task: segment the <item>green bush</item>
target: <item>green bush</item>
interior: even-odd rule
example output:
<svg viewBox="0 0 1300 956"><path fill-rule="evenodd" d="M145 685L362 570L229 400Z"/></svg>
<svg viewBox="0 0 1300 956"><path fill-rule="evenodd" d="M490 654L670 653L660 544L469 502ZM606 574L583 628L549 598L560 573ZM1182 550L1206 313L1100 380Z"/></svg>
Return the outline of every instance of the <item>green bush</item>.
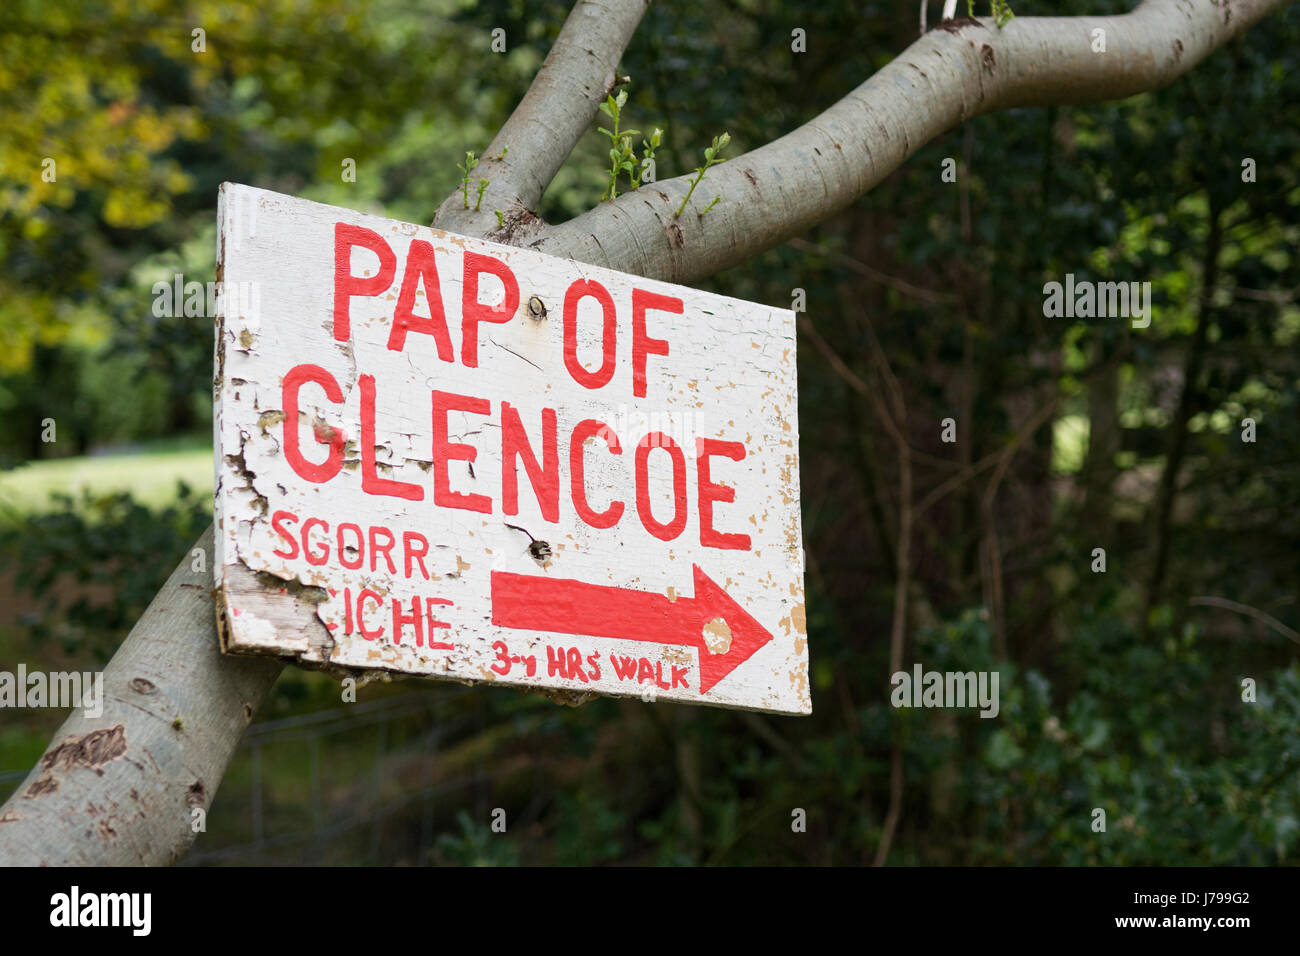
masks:
<svg viewBox="0 0 1300 956"><path fill-rule="evenodd" d="M55 641L66 653L106 661L212 518L211 501L180 482L176 501L159 510L151 509L124 492L98 496L86 489L78 501L65 493L54 496L58 508L45 513L22 518L0 529L0 569L13 570L16 585L41 600L41 609L23 616L22 622L35 642Z"/></svg>

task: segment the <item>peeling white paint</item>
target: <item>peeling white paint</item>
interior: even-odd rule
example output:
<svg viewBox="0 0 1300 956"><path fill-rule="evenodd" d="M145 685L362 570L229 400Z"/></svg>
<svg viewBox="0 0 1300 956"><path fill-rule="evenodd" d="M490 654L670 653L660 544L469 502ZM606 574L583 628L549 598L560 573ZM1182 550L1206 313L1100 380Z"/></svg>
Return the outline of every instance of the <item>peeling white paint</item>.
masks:
<svg viewBox="0 0 1300 956"><path fill-rule="evenodd" d="M673 667L687 686L654 687L658 699L794 713L810 713L799 507L794 315L790 312L228 183L222 187L220 269L224 282L255 283L261 310L255 329L241 315L219 315L216 388L217 564L231 652L276 653L312 663L641 698L652 682L672 683ZM583 277L601 283L615 305L616 337L612 378L598 389L580 385L564 360L564 303L570 285ZM654 421L681 447L685 479L685 524L669 541L650 534L637 509L635 487L636 442ZM334 339L336 223L373 230L392 249L396 269L386 289L350 299L348 341ZM505 402L516 410L532 453L542 459L543 408L554 410L557 424L558 521L547 521L524 466L517 468L518 514L503 513L502 427ZM400 351L388 347L409 256L415 240L432 244L453 362L440 359L435 336L410 330ZM518 280L519 306L508 322L479 324L476 368L464 365L462 290L466 252L499 259ZM446 414L447 441L472 445L476 459L446 461L450 491L488 496L490 514L437 503L432 390L489 400L488 414L459 410ZM708 461L713 483L735 491L734 502L715 489L713 526L718 533L750 536L748 549L702 544L700 463L695 438L742 443L743 461L715 453ZM583 520L573 499L570 448L574 427L591 418L616 430L622 454L611 454L602 437L587 435L578 443L590 510L624 503L617 525L603 529ZM633 289L682 300L682 314L652 309L645 318L645 336L667 342L668 355L646 354L644 398L633 394ZM673 456L656 447L646 457L651 526L675 514ZM537 606L516 602L516 617L556 612L568 583L620 591L569 590L570 605L544 629L504 625L501 582L523 582ZM669 634L700 599L696 566L730 598L692 624L695 644L640 640L657 629ZM588 296L577 310L576 357L589 374L603 365L601 308ZM342 401L331 401L319 381L302 384L296 418L285 415L284 376L304 364L317 367L337 385ZM331 461L330 439L341 432L337 470L324 481L309 480L291 461L288 429L297 429L301 459L316 466ZM420 488L421 501L362 491L372 451L374 478ZM424 628L418 647L413 623L402 624L402 643L393 643L393 603L448 627ZM702 692L700 657L725 658L734 646L733 667ZM344 265L355 277L378 272L380 257L358 248ZM374 434L363 448L363 380L374 381ZM321 564L308 562L301 533L308 519L319 519L307 541L330 552ZM427 554L410 567L402 545L406 533L427 540ZM339 561L339 524L356 526L342 533L362 564L348 568ZM500 302L506 290L489 274L481 281L480 303ZM254 594L245 567L287 582ZM746 614L770 639L745 651ZM420 283L413 312L427 318L430 289ZM636 661L635 673L620 680L610 656ZM547 646L563 651L564 667L548 674ZM391 534L393 567L371 551ZM605 605L628 610L593 626ZM543 320L528 312L534 296L546 308ZM373 640L359 631L358 601Z"/></svg>

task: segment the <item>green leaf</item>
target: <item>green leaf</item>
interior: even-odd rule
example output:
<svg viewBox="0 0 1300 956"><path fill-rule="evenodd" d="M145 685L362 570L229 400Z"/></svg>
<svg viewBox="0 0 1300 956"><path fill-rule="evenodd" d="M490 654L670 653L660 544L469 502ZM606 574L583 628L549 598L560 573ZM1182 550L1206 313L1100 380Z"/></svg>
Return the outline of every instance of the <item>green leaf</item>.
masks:
<svg viewBox="0 0 1300 956"><path fill-rule="evenodd" d="M991 765L999 770L1007 770L1019 762L1023 757L1023 752L1009 731L1004 728L997 731L992 735L986 750L986 758Z"/></svg>

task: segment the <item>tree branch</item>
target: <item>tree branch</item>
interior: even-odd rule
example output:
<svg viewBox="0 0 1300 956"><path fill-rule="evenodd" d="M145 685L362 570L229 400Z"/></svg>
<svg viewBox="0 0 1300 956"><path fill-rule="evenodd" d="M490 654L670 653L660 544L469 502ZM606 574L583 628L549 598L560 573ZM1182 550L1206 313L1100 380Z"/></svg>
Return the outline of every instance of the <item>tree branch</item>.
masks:
<svg viewBox="0 0 1300 956"><path fill-rule="evenodd" d="M477 216L446 201L435 219L438 227L510 242L629 272L686 282L712 273L804 231L863 195L930 139L968 117L1002 108L1118 98L1166 84L1286 0L1147 0L1131 15L1107 18L1015 19L1001 30L960 20L930 32L840 103L785 137L710 170L700 202L720 193L723 201L705 218L694 204L677 219L671 214L687 191L687 177L672 179L624 195L556 228L533 227L531 209L586 128L614 78L614 67L644 10L647 0L579 0L533 86L490 147L478 172L491 181ZM280 662L225 656L219 653L208 574L197 580L185 559L116 653L105 673L105 714L93 720L76 713L67 720L27 781L0 810L0 863L95 864L162 863L180 858L192 840L191 811L208 807L243 729L283 668ZM1106 29L1107 53L1091 53L1091 30ZM498 233L493 208L507 214L507 229ZM211 559L211 529L200 539Z"/></svg>
<svg viewBox="0 0 1300 956"><path fill-rule="evenodd" d="M1190 599L1188 603L1193 606L1205 606L1214 607L1243 614L1257 620L1291 640L1300 644L1300 634L1295 631L1262 610L1237 602L1213 596L1198 596Z"/></svg>
<svg viewBox="0 0 1300 956"><path fill-rule="evenodd" d="M89 720L78 711L68 718L29 777L0 810L0 865L84 865L169 864L180 858L193 842L192 809L208 808L243 731L284 667L283 661L224 656L218 649L210 573L195 575L186 556L114 656L105 673L106 704L102 718ZM536 219L529 212L594 117L599 103L616 82L615 66L648 5L648 0L578 0L526 95L492 143L474 174L490 180L478 214L465 210L459 190L443 203L435 221L438 227L478 237L498 228L492 209L508 207L507 233ZM100 766L61 758L88 749L108 743L118 754ZM210 526L199 541L211 563L213 530ZM521 242L521 235L496 235L498 241Z"/></svg>
<svg viewBox="0 0 1300 956"><path fill-rule="evenodd" d="M231 757L255 711L283 668L281 660L228 657L220 652L211 595L212 528L196 543L206 554L204 573L193 573L189 556L175 570L104 671L102 716L90 719L79 708L65 721L41 760L0 811L0 863L7 865L160 865L173 863L186 852L195 835L192 825L194 809L208 810Z"/></svg>
<svg viewBox="0 0 1300 956"><path fill-rule="evenodd" d="M531 245L541 251L654 278L686 283L714 273L808 230L861 197L931 139L975 115L1009 108L1118 99L1166 85L1288 0L1145 0L1132 14L1110 17L1052 18L1017 17L1000 29L989 20L957 20L930 31L844 99L790 134L711 169L682 216L672 215L689 189L689 176L663 180L604 203L566 223L545 229ZM1095 30L1104 30L1105 52L1093 52ZM718 194L722 201L705 217L699 213Z"/></svg>
<svg viewBox="0 0 1300 956"><path fill-rule="evenodd" d="M648 6L649 0L577 0L547 57L522 100L492 142L472 175L489 180L478 211L466 208L462 194L457 189L441 204L433 223L440 228L472 236L487 236L502 232L513 235L520 227L540 222L532 215L547 187L583 134L589 129L600 104L617 83L617 64ZM498 227L494 210L501 209L506 225Z"/></svg>
<svg viewBox="0 0 1300 956"><path fill-rule="evenodd" d="M846 254L817 245L797 236L789 240L788 245L802 251L815 253L833 259L844 267L858 274L892 288L905 295L936 304L951 304L961 301L960 296L954 293L938 292L914 285L901 278L884 273Z"/></svg>

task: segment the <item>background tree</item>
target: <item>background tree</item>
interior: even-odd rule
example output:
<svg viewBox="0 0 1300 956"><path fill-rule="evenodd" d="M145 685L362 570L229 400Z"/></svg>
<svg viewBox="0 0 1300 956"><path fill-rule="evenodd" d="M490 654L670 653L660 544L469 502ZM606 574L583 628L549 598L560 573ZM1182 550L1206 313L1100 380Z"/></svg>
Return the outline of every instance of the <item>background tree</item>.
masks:
<svg viewBox="0 0 1300 956"><path fill-rule="evenodd" d="M820 8L797 17L759 0L739 0L689 12L637 3L577 4L526 94L523 87L565 10L498 2L462 12L438 37L444 60L427 55L428 34L356 19L319 38L311 14L292 5L243 12L217 70L177 47L160 57L210 98L171 119L179 143L187 114L222 128L227 147L186 201L208 218L216 181L235 178L418 220L444 195L437 225L753 299L786 303L802 288L800 407L815 717L803 722L603 701L551 718L544 746L599 754L573 778L557 759L541 763L555 796L545 811L552 839L524 848L523 858L585 860L955 862L1256 862L1286 859L1296 846L1294 753L1300 681L1293 663L1296 528L1297 136L1294 8L1242 36L1274 3L1145 3L1124 17L1119 3L1068 3L1061 12L1092 17L944 23L915 41L915 3ZM10 860L173 860L189 843L187 803L197 781L206 806L237 738L280 667L219 657L210 628L211 606L185 560L109 668L110 688L142 675L161 688L169 709L151 719L123 706L93 724L73 717L54 742L124 725L129 745L167 756L161 774L141 782L124 760L105 766L105 777L54 766L60 799L8 805L25 820L0 827L0 851ZM997 721L888 707L889 674L918 660L930 669L999 670L1003 711ZM666 130L658 181L602 204L606 142L593 129L597 105L624 75L633 125ZM1153 281L1157 316L1145 331L1116 320L1060 320L1043 315L1043 284L1071 272L1079 279ZM73 807L133 787L148 801L149 816L118 843L84 842ZM140 288L178 261L200 263L212 246L211 227L156 214L176 234L125 260ZM476 215L453 189L464 148L479 147L488 188ZM734 144L677 218L701 149L725 128ZM341 153L380 167L352 192L333 184ZM500 25L512 39L508 55L454 55ZM1093 839L1089 812L1105 806L1124 841ZM424 103L455 104L437 116L462 135L434 135ZM811 839L789 832L790 807L809 807ZM198 734L181 748L169 723L173 710ZM1240 677L1258 676L1260 700L1243 707ZM1244 417L1266 430L1267 440L1241 442ZM486 148L490 128L515 100L520 104ZM51 264L52 247L26 252L37 268ZM1107 573L1091 571L1093 548L1107 550ZM792 30L805 30L808 53L792 50ZM957 442L942 441L942 419L955 422ZM112 229L103 199L94 230ZM1075 106L1138 93L1120 105ZM510 695L481 692L504 711Z"/></svg>

